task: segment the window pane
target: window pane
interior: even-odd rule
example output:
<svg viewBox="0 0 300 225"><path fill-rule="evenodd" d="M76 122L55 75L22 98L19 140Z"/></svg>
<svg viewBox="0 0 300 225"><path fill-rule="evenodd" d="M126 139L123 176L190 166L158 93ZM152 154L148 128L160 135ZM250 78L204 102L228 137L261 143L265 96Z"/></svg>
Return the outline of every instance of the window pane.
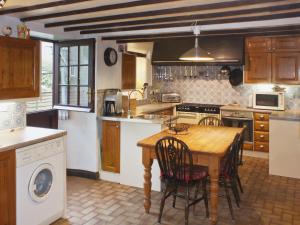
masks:
<svg viewBox="0 0 300 225"><path fill-rule="evenodd" d="M88 85L88 66L81 66L80 69L80 85Z"/></svg>
<svg viewBox="0 0 300 225"><path fill-rule="evenodd" d="M88 87L80 87L80 106L87 107L88 107L88 101L89 97L88 92Z"/></svg>
<svg viewBox="0 0 300 225"><path fill-rule="evenodd" d="M59 84L64 85L68 84L68 67L60 67L60 71Z"/></svg>
<svg viewBox="0 0 300 225"><path fill-rule="evenodd" d="M86 64L90 63L89 62L89 47L87 46L80 46L80 63L81 65Z"/></svg>
<svg viewBox="0 0 300 225"><path fill-rule="evenodd" d="M78 67L76 66L71 66L70 69L70 85L77 85L78 83Z"/></svg>
<svg viewBox="0 0 300 225"><path fill-rule="evenodd" d="M73 46L71 47L70 48L70 65L78 65L78 46Z"/></svg>
<svg viewBox="0 0 300 225"><path fill-rule="evenodd" d="M68 47L64 47L60 48L60 66L67 66L68 64Z"/></svg>
<svg viewBox="0 0 300 225"><path fill-rule="evenodd" d="M66 86L60 86L59 89L59 104L66 105L67 105L67 101L68 91Z"/></svg>
<svg viewBox="0 0 300 225"><path fill-rule="evenodd" d="M76 87L70 87L70 105L78 105L78 87L74 86Z"/></svg>

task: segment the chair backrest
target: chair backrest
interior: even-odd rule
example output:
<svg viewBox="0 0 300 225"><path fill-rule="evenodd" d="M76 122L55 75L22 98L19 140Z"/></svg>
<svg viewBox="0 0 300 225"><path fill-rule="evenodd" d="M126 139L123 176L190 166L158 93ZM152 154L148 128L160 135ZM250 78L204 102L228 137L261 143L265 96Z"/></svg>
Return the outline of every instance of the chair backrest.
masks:
<svg viewBox="0 0 300 225"><path fill-rule="evenodd" d="M209 126L224 126L222 120L219 119L219 118L212 116L209 116L205 117L201 119L200 120L198 123L198 125Z"/></svg>
<svg viewBox="0 0 300 225"><path fill-rule="evenodd" d="M233 142L230 148L230 150L225 160L225 165L224 163L222 174L223 174L229 177L233 177L237 173L238 159L239 159L238 157L240 142L241 135L239 134L238 133L235 137Z"/></svg>
<svg viewBox="0 0 300 225"><path fill-rule="evenodd" d="M162 179L168 182L188 182L187 177L192 177L193 170L192 172L193 165L192 154L189 149L187 145L182 141L173 137L164 137L157 142L155 148L156 155L159 165L161 172Z"/></svg>

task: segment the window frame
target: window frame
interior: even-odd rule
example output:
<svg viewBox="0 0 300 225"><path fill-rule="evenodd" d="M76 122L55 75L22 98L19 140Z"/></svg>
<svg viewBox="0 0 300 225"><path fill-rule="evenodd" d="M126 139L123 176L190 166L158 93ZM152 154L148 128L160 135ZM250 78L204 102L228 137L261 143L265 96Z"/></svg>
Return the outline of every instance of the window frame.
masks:
<svg viewBox="0 0 300 225"><path fill-rule="evenodd" d="M95 89L95 44L96 42L95 38L91 38L87 39L69 40L62 41L58 41L54 43L54 70L53 93L53 108L56 109L70 110L74 111L89 112L94 112L95 108L95 95L94 97ZM65 47L69 48L73 46L89 46L89 61L88 65L89 69L88 76L88 86L87 84L89 94L91 99L88 106L73 105L67 104L68 105L59 104L59 88L61 85L59 84L60 74L60 48ZM77 98L80 99L80 85L79 80L80 74L78 73L77 94ZM70 67L70 59L69 55L70 49L68 49L68 77L69 79ZM68 100L69 98L70 88L73 85L66 85L68 92ZM77 64L79 73L80 67L80 63ZM78 62L80 61L80 53L78 56Z"/></svg>

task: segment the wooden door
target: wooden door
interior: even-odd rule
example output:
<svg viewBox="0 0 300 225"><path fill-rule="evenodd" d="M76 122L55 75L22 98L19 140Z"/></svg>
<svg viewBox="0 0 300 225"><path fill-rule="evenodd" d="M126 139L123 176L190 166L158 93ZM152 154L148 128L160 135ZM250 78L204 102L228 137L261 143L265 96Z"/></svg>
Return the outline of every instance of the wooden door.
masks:
<svg viewBox="0 0 300 225"><path fill-rule="evenodd" d="M300 53L296 52L277 52L272 54L272 79L274 83L287 84L300 84Z"/></svg>
<svg viewBox="0 0 300 225"><path fill-rule="evenodd" d="M120 122L110 121L103 121L102 132L102 170L112 172L119 173L120 171Z"/></svg>
<svg viewBox="0 0 300 225"><path fill-rule="evenodd" d="M15 157L15 153L14 149L9 151L1 152L0 155L0 224L3 225L15 225L16 223L16 170Z"/></svg>
<svg viewBox="0 0 300 225"><path fill-rule="evenodd" d="M122 57L122 89L135 89L136 87L136 57L135 55L123 54Z"/></svg>
<svg viewBox="0 0 300 225"><path fill-rule="evenodd" d="M271 38L267 37L248 37L250 38L246 38L246 51L249 52L270 52L271 50Z"/></svg>
<svg viewBox="0 0 300 225"><path fill-rule="evenodd" d="M271 81L272 69L272 55L271 53L263 52L256 52L252 53L246 53L246 62L244 70L244 75L245 83L270 83Z"/></svg>
<svg viewBox="0 0 300 225"><path fill-rule="evenodd" d="M272 38L272 51L277 52L287 51L290 52L300 51L300 37L294 36L291 36L287 37L276 37Z"/></svg>
<svg viewBox="0 0 300 225"><path fill-rule="evenodd" d="M38 97L40 93L40 42L33 40L27 40L14 38L4 37L0 37L0 58L2 62L0 65L0 100L5 99L29 98L34 97Z"/></svg>

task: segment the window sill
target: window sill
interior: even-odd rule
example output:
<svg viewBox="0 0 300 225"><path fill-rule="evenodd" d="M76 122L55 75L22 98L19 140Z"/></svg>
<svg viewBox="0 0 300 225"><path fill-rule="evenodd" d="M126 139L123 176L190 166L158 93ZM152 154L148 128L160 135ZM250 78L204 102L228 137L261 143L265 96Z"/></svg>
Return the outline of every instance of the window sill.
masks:
<svg viewBox="0 0 300 225"><path fill-rule="evenodd" d="M83 112L92 112L94 111L90 108L77 107L67 106L55 105L54 104L53 109L64 110L72 111Z"/></svg>

